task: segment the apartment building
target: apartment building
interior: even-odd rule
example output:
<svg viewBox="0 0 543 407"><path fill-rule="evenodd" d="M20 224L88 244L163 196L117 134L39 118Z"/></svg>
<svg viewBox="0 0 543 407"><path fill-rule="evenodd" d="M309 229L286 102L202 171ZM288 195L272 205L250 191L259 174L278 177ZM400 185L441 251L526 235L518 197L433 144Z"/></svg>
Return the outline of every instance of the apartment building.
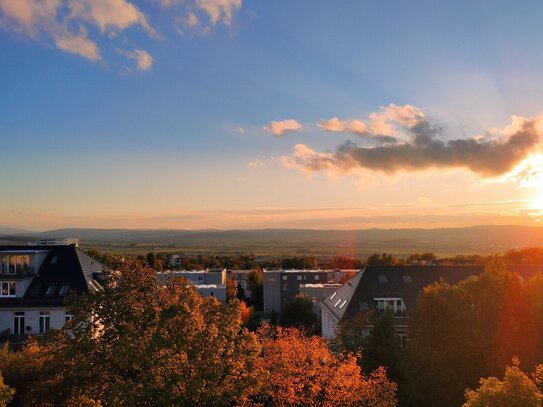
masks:
<svg viewBox="0 0 543 407"><path fill-rule="evenodd" d="M204 297L215 297L222 302L226 302L226 269L218 268L212 268L214 269L198 270L186 270L157 272L157 283L162 285L167 284L168 280L174 278L186 278L190 284L194 285L200 294Z"/></svg>
<svg viewBox="0 0 543 407"><path fill-rule="evenodd" d="M100 263L82 251L74 244L48 245L0 246L0 342L10 340L11 344L21 342L28 335L42 334L51 329L61 328L72 316L68 313L64 304L65 297L71 293L79 294L101 289L106 279L107 269Z"/></svg>

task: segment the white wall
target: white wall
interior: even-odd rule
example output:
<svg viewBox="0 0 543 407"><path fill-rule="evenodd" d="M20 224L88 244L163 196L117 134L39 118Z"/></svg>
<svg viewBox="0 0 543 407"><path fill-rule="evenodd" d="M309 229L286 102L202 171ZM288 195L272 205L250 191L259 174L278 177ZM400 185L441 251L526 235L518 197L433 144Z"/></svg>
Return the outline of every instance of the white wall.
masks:
<svg viewBox="0 0 543 407"><path fill-rule="evenodd" d="M35 334L39 334L39 311L50 311L50 329L59 329L63 327L65 322L65 315L66 313L65 308L43 308L39 309L17 308L7 310L6 309L0 310L0 332L2 332L9 329L10 333L13 333L13 316L14 312L25 312L25 326L30 326L32 329L28 332L25 328L25 333Z"/></svg>

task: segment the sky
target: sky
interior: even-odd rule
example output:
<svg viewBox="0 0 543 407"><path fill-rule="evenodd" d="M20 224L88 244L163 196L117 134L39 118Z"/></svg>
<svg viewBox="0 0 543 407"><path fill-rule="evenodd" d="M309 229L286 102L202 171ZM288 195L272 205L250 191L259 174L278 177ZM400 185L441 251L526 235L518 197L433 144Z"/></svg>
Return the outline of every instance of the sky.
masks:
<svg viewBox="0 0 543 407"><path fill-rule="evenodd" d="M539 225L543 217L543 24L542 1L435 1L365 0L347 1L151 0L0 0L0 227L42 230L64 227L204 229L209 228L304 228L333 229L457 227L486 224Z"/></svg>

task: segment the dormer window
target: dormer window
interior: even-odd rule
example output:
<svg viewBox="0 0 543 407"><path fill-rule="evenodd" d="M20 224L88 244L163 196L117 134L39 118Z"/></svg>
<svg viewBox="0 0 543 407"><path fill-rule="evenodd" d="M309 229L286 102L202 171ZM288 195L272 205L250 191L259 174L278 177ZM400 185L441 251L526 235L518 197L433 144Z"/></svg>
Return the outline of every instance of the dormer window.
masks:
<svg viewBox="0 0 543 407"><path fill-rule="evenodd" d="M16 293L16 283L14 282L1 282L0 285L0 297L15 297Z"/></svg>

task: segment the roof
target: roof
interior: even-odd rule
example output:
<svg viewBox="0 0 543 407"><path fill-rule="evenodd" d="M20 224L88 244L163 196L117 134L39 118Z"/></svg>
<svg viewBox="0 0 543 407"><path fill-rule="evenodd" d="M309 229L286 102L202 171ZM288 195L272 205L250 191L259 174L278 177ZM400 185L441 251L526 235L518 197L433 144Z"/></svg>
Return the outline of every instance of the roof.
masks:
<svg viewBox="0 0 543 407"><path fill-rule="evenodd" d="M420 293L424 287L441 279L451 284L455 284L471 276L480 274L483 270L483 266L430 266L412 265L408 266L367 266L342 286L330 296L320 302L338 321L345 317L351 316L365 309L374 309L374 298L402 298L408 313L413 309ZM343 301L347 302L342 307Z"/></svg>
<svg viewBox="0 0 543 407"><path fill-rule="evenodd" d="M47 253L43 262L37 271L23 297L17 298L0 298L0 307L47 306L62 306L65 297L70 293L74 292L78 294L95 290L101 289L101 283L105 278L106 267L73 245L59 245L57 246L0 246L0 251L7 251L18 250L30 252L37 251L46 251Z"/></svg>
<svg viewBox="0 0 543 407"><path fill-rule="evenodd" d="M365 272L364 268L354 276L337 290L329 296L320 302L321 308L325 309L336 318L337 322L342 319L354 294L356 289L359 285L362 278ZM342 307L341 304L346 301Z"/></svg>
<svg viewBox="0 0 543 407"><path fill-rule="evenodd" d="M280 269L268 270L264 269L263 272L266 273L327 273L331 272L330 270L314 269Z"/></svg>

